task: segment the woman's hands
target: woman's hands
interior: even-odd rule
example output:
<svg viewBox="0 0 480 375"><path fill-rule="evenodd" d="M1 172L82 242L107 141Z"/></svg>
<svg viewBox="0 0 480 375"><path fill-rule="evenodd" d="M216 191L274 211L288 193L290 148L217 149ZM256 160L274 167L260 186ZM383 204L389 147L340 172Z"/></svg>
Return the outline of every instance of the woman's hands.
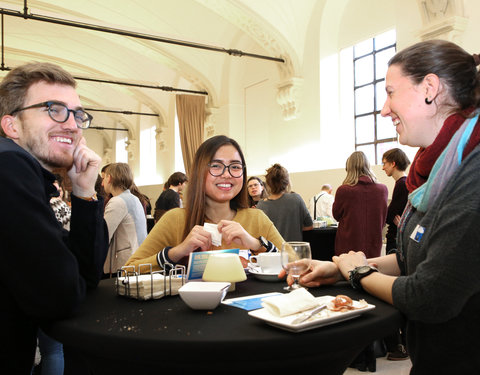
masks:
<svg viewBox="0 0 480 375"><path fill-rule="evenodd" d="M332 284L344 279L348 280L349 276L349 271L359 266L368 264L365 256L363 252L355 252L351 251L348 253L332 257L333 262L326 261L312 260L310 268L300 277L299 282L302 285L309 287L315 287ZM293 279L288 275L287 282L290 286L293 282ZM283 278L286 273L283 269L279 274L279 278Z"/></svg>
<svg viewBox="0 0 480 375"><path fill-rule="evenodd" d="M230 244L235 243L241 245L242 248L246 249L250 249L256 251L260 248L260 241L252 236L237 222L226 220L221 220L218 224L218 230L222 235L222 239L225 243Z"/></svg>
<svg viewBox="0 0 480 375"><path fill-rule="evenodd" d="M392 298L392 287L397 275L399 275L398 263L394 254L372 259L368 262L363 252L357 252L352 251L332 258L333 262L326 261L312 260L310 268L300 277L299 282L302 285L308 287L318 287L322 285L334 284L336 282L344 279L349 280L349 272L358 266L369 265L380 266L379 269L389 271L389 275L378 272L372 274L362 280L362 287L369 293L391 304L393 303ZM289 275L286 280L289 285L293 285L293 279ZM277 277L283 278L286 273L283 269Z"/></svg>
<svg viewBox="0 0 480 375"><path fill-rule="evenodd" d="M182 258L188 255L197 249L200 249L200 251L204 251L211 250L212 245L211 236L209 232L205 230L203 226L197 225L192 228L192 229L183 242L169 250L169 256L172 261L178 262Z"/></svg>
<svg viewBox="0 0 480 375"><path fill-rule="evenodd" d="M185 256L198 249L201 251L207 251L212 249L212 242L211 233L205 230L204 226L196 225L190 232L183 242L170 250L169 252L169 256L171 260L176 262ZM229 244L235 243L236 245L246 249L258 250L260 246L259 240L250 235L239 223L233 221L221 220L218 224L218 230L222 235L222 242Z"/></svg>
<svg viewBox="0 0 480 375"><path fill-rule="evenodd" d="M345 253L338 256L334 256L332 259L345 279L348 280L349 278L349 272L355 268L361 266L369 264L366 258L364 253L360 251L358 252L350 251L347 253Z"/></svg>
<svg viewBox="0 0 480 375"><path fill-rule="evenodd" d="M343 279L342 275L339 270L336 264L332 262L326 261L312 260L310 267L307 271L300 276L299 283L302 285L309 287L317 287L322 285L326 285L333 284L338 281ZM278 278L283 278L287 272L283 269L279 274ZM288 285L293 285L293 280L290 275L287 278Z"/></svg>

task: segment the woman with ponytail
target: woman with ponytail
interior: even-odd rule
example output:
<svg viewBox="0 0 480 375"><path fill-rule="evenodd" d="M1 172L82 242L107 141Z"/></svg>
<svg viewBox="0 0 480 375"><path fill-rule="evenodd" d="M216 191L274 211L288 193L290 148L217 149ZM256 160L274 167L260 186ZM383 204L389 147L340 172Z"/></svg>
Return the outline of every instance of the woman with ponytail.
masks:
<svg viewBox="0 0 480 375"><path fill-rule="evenodd" d="M297 193L290 192L290 179L287 169L279 164L275 164L267 170L266 178L266 182L269 195L267 199L259 202L257 208L264 211L273 222L286 241L303 241L303 231L312 229L314 224L304 201Z"/></svg>
<svg viewBox="0 0 480 375"><path fill-rule="evenodd" d="M477 55L471 55L454 43L441 40L433 40L418 43L399 52L390 60L385 82L387 98L381 113L390 117L399 135L400 143L419 148L410 168L406 183L410 195L398 227L396 253L368 260L362 252L351 252L333 258L333 262L314 262L312 271L299 279L303 284L311 287L346 279L354 286L395 305L407 318L406 329L407 349L412 361L411 374L469 374L478 373L480 358L478 354L478 339L480 332L480 141L479 109L480 105L480 84L477 66L480 62Z"/></svg>

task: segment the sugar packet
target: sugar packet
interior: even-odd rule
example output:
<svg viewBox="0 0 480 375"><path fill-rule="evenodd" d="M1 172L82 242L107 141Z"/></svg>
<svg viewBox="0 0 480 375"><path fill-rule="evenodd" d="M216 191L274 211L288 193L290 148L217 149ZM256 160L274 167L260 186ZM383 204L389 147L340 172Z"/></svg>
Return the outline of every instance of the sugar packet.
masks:
<svg viewBox="0 0 480 375"><path fill-rule="evenodd" d="M208 223L204 223L204 228L207 232L211 233L212 244L215 246L221 246L222 240L222 235L218 230L218 228L217 224Z"/></svg>

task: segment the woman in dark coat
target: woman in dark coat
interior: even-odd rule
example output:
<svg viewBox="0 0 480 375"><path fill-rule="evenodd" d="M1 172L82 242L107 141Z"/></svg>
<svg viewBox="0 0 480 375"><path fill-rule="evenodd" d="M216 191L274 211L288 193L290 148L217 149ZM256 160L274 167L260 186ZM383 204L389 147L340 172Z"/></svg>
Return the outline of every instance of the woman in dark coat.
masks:
<svg viewBox="0 0 480 375"><path fill-rule="evenodd" d="M387 209L388 190L384 184L378 183L374 174L370 169L370 165L364 153L360 151L356 151L347 159L346 166L347 175L343 183L337 190L332 210L334 217L339 223L335 243L335 254L338 255L352 250L357 251L363 251L367 257L375 257L380 256L382 245L382 231L385 224Z"/></svg>

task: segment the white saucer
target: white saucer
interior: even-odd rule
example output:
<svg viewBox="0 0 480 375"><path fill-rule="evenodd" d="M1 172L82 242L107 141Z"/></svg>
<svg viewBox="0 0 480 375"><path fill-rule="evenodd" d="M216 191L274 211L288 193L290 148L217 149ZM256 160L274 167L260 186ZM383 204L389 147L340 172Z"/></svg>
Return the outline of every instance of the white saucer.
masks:
<svg viewBox="0 0 480 375"><path fill-rule="evenodd" d="M283 279L278 278L278 273L261 272L261 269L258 267L250 266L248 269L250 273L254 275L254 277L258 279L258 280L270 282L276 282L285 280L285 276Z"/></svg>

